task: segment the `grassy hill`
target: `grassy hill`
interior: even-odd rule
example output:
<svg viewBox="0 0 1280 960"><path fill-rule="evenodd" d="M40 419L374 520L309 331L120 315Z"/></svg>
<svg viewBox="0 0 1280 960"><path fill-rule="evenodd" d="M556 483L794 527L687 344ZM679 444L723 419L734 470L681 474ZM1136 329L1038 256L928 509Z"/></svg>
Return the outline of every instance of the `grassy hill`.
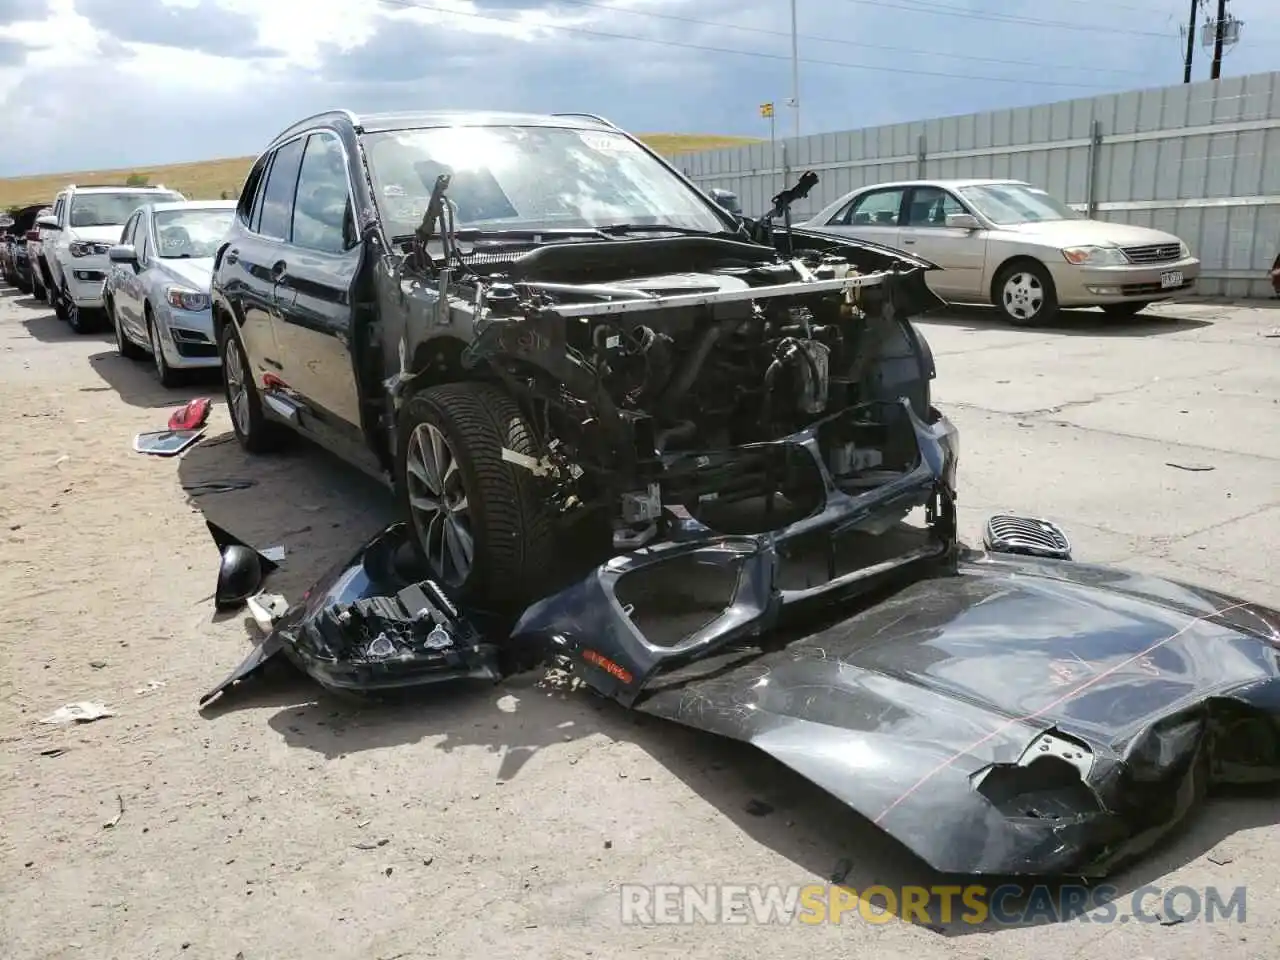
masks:
<svg viewBox="0 0 1280 960"><path fill-rule="evenodd" d="M0 180L0 210L43 202L51 202L57 191L70 183L89 185L103 183L123 183L131 176L144 176L149 184L161 184L176 189L192 199L218 199L224 191L237 192L254 158L240 157L199 162L127 169L59 173ZM740 137L655 133L638 136L656 151L666 155L739 146L758 141Z"/></svg>

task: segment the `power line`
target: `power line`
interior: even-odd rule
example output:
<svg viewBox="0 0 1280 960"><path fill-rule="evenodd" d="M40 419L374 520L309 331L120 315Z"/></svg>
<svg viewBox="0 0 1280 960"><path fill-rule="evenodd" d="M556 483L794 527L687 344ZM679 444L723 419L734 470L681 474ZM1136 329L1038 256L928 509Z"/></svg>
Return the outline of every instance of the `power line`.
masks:
<svg viewBox="0 0 1280 960"><path fill-rule="evenodd" d="M592 0L555 0L558 4L586 7L614 13L640 16L692 25L733 30L761 35L790 38L791 34L785 31L710 21L646 10L617 7ZM875 49L896 52L1013 66L1027 66L1042 69L1085 70L1095 73L1102 72L1135 75L1145 75L1143 71L1105 68L1090 66L1045 63L1041 61L1019 60L985 57L887 45L877 41L873 45ZM865 42L806 34L798 34L797 39L866 49L872 45Z"/></svg>
<svg viewBox="0 0 1280 960"><path fill-rule="evenodd" d="M890 72L896 75L913 75L944 79L1103 90L1112 88L1105 85L1011 77L997 77L961 74L811 58L799 58L799 63L876 72ZM697 44L555 24L525 24L534 28L601 38L645 43L673 48L791 62L793 58L788 55ZM521 21L405 0L375 0L380 4L456 17L479 19L520 26Z"/></svg>
<svg viewBox="0 0 1280 960"><path fill-rule="evenodd" d="M844 2L871 6L881 9L901 10L908 12L957 17L970 20L977 20L1098 33L1098 25L1088 25L1063 21L1047 20L1016 15L974 11L970 9L925 2L925 0L900 0L896 3L885 0L844 0ZM1168 39L1173 33L1123 29L1108 25L1107 32L1111 35L1124 35ZM902 3L914 3L914 6L907 6ZM827 4L831 0L822 0Z"/></svg>

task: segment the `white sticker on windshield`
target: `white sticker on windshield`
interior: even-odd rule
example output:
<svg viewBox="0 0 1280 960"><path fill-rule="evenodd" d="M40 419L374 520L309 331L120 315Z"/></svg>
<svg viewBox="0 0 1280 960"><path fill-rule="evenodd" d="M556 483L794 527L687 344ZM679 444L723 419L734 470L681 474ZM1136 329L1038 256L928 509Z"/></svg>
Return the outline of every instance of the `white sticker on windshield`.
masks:
<svg viewBox="0 0 1280 960"><path fill-rule="evenodd" d="M634 149L634 145L625 136L589 131L579 131L579 137L588 148L600 152L628 152Z"/></svg>

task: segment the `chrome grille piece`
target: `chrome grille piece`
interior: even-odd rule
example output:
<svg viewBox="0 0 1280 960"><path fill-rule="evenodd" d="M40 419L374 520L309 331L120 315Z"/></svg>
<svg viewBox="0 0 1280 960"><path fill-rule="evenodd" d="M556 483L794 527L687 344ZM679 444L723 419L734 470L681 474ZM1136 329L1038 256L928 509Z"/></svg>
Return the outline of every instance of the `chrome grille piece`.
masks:
<svg viewBox="0 0 1280 960"><path fill-rule="evenodd" d="M1151 264L1171 262L1180 259L1181 248L1178 243L1140 246L1123 248L1123 253L1133 264Z"/></svg>
<svg viewBox="0 0 1280 960"><path fill-rule="evenodd" d="M1006 515L995 515L988 520L984 534L984 543L988 551L1067 560L1071 558L1071 545L1065 533L1053 523L1044 519Z"/></svg>

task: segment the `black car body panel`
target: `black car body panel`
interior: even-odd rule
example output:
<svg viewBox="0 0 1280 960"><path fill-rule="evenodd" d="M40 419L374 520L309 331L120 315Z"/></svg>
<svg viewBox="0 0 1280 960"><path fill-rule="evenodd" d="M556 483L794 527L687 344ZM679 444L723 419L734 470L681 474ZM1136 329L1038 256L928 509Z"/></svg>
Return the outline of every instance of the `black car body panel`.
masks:
<svg viewBox="0 0 1280 960"><path fill-rule="evenodd" d="M758 561L722 617L702 629L723 631L693 659L656 671L642 617L618 600L618 573L633 570L632 561L598 571L586 584L536 605L523 628L548 639L590 687L644 713L754 745L843 801L942 873L1101 877L1148 849L1181 823L1215 785L1280 782L1280 612L1183 584L1069 561L965 553L952 571L939 564L916 568L911 582L832 609L828 624L797 633L769 602L767 565ZM682 601L677 585L698 577L672 547L667 587ZM652 635L662 635L663 615L651 611ZM733 544L703 548L703 563ZM713 585L702 594L715 607Z"/></svg>

